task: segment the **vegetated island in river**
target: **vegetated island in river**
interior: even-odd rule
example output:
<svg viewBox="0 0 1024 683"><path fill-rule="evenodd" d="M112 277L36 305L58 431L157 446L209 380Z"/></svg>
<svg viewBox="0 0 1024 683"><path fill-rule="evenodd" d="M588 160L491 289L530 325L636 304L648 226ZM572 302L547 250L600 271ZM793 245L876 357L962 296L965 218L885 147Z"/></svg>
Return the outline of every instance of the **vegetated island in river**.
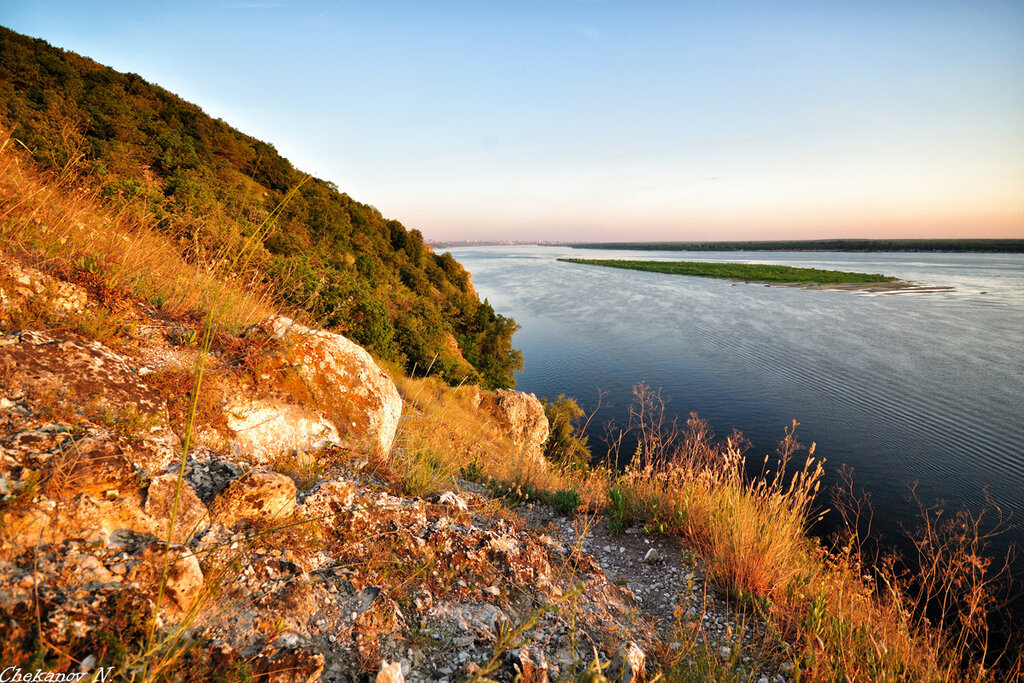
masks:
<svg viewBox="0 0 1024 683"><path fill-rule="evenodd" d="M562 262L683 275L792 286L851 289L865 289L871 291L930 291L938 288L927 288L886 275L797 267L769 264L752 264L729 262L653 261L560 258Z"/></svg>

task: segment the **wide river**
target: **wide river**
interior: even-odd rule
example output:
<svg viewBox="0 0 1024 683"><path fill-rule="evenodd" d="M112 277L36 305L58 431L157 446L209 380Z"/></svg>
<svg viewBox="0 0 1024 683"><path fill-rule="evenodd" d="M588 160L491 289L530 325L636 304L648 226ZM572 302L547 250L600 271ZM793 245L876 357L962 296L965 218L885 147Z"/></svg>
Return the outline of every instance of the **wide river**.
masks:
<svg viewBox="0 0 1024 683"><path fill-rule="evenodd" d="M624 424L633 386L642 381L660 390L683 421L694 410L722 436L737 427L754 443L750 461L772 452L786 425L796 418L802 443L816 442L832 482L841 463L852 466L856 485L872 492L877 530L891 535L914 523L915 508L907 499L909 482L918 482L917 493L926 504L941 498L948 509L964 506L977 510L987 493L1015 522L1003 539L1024 546L1024 315L1024 256L934 253L668 252L587 250L564 247L516 246L456 248L451 253L469 270L481 298L488 297L495 310L522 325L513 342L524 353L525 367L517 376L517 388L546 398L566 393L592 409L600 390L608 393L590 431L595 445L608 418ZM892 275L908 281L952 289L933 293L874 294L770 286L560 263L560 257L728 261L781 264Z"/></svg>

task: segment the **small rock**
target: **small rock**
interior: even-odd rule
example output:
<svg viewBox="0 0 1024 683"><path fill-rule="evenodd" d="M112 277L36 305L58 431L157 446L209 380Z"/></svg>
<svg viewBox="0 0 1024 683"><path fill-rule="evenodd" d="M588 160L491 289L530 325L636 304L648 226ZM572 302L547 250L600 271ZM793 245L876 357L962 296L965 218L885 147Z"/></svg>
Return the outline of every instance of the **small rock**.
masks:
<svg viewBox="0 0 1024 683"><path fill-rule="evenodd" d="M719 656L722 661L728 661L732 655L732 651L730 647L726 646L721 646L719 649Z"/></svg>
<svg viewBox="0 0 1024 683"><path fill-rule="evenodd" d="M524 683L547 683L549 665L541 651L532 651L524 646L519 651L514 659L513 667L519 674L518 679Z"/></svg>
<svg viewBox="0 0 1024 683"><path fill-rule="evenodd" d="M175 521L172 539L173 543L182 543L192 538L195 533L204 529L209 525L207 509L187 482L174 473L169 473L153 477L147 490L144 510L155 522L153 530L160 538L167 538L170 521L173 515Z"/></svg>
<svg viewBox="0 0 1024 683"><path fill-rule="evenodd" d="M417 610L424 610L430 608L433 604L433 598L431 593L425 588L421 588L414 593L413 600L414 605Z"/></svg>
<svg viewBox="0 0 1024 683"><path fill-rule="evenodd" d="M191 554L186 555L174 550L167 551L165 543L153 542L146 547L142 554L143 561L133 567L128 578L150 586L156 594L162 576L164 581L164 596L169 599L183 612L187 612L199 598L205 579L196 556Z"/></svg>
<svg viewBox="0 0 1024 683"><path fill-rule="evenodd" d="M79 673L88 673L95 667L97 659L95 655L91 654L82 660L79 666Z"/></svg>
<svg viewBox="0 0 1024 683"><path fill-rule="evenodd" d="M296 505L296 488L292 479L280 473L263 471L253 471L235 481L212 503L217 521L227 527L243 520L260 521L264 522L283 518L292 514Z"/></svg>
<svg viewBox="0 0 1024 683"><path fill-rule="evenodd" d="M304 642L304 647L296 649L290 648L278 648L274 644L262 652L251 662L250 669L255 679L272 683L310 683L321 680L321 675L325 666L325 658L322 654L310 652L306 647Z"/></svg>
<svg viewBox="0 0 1024 683"><path fill-rule="evenodd" d="M98 529L92 529L83 534L83 540L90 545L97 547L101 547L106 545L110 536L105 530L97 528Z"/></svg>
<svg viewBox="0 0 1024 683"><path fill-rule="evenodd" d="M469 634L478 634L483 637L489 639L494 637L502 623L507 622L508 618L500 609L488 603L460 603L446 602L434 606L429 614L434 619L444 619L451 622L460 630Z"/></svg>
<svg viewBox="0 0 1024 683"><path fill-rule="evenodd" d="M196 494L204 504L208 504L228 487L230 483L244 474L244 470L237 464L224 458L214 457L206 459L189 460L185 472L185 477Z"/></svg>
<svg viewBox="0 0 1024 683"><path fill-rule="evenodd" d="M458 511L463 512L468 511L468 505L457 495L449 490L440 495L439 499L439 503L453 507L455 507Z"/></svg>
<svg viewBox="0 0 1024 683"><path fill-rule="evenodd" d="M609 671L614 679L626 683L637 683L645 677L646 656L642 649L632 640L621 646L611 664Z"/></svg>

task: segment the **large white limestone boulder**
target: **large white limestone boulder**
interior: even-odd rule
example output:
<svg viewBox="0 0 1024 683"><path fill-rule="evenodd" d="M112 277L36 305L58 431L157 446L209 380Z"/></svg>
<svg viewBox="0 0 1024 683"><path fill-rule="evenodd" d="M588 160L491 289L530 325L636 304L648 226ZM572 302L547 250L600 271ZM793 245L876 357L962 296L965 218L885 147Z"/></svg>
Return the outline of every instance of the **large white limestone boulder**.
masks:
<svg viewBox="0 0 1024 683"><path fill-rule="evenodd" d="M263 332L283 342L283 350L273 358L271 364L280 388L308 408L315 408L335 427L341 442L352 447L378 448L385 453L391 451L401 412L402 402L394 383L376 364L368 352L342 335L306 327L280 315L263 320L258 326Z"/></svg>

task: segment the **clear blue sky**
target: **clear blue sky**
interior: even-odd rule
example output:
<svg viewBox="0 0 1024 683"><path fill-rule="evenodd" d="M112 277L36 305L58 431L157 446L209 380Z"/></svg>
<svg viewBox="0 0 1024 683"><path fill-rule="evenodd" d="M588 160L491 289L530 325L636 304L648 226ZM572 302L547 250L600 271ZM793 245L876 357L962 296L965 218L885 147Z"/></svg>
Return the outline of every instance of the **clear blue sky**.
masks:
<svg viewBox="0 0 1024 683"><path fill-rule="evenodd" d="M661 2L597 0L357 1L50 2L9 0L0 7L0 23L159 84L252 135L272 143L300 169L332 181L354 197L434 239L718 239L839 237L1024 236L1024 2L900 2Z"/></svg>

